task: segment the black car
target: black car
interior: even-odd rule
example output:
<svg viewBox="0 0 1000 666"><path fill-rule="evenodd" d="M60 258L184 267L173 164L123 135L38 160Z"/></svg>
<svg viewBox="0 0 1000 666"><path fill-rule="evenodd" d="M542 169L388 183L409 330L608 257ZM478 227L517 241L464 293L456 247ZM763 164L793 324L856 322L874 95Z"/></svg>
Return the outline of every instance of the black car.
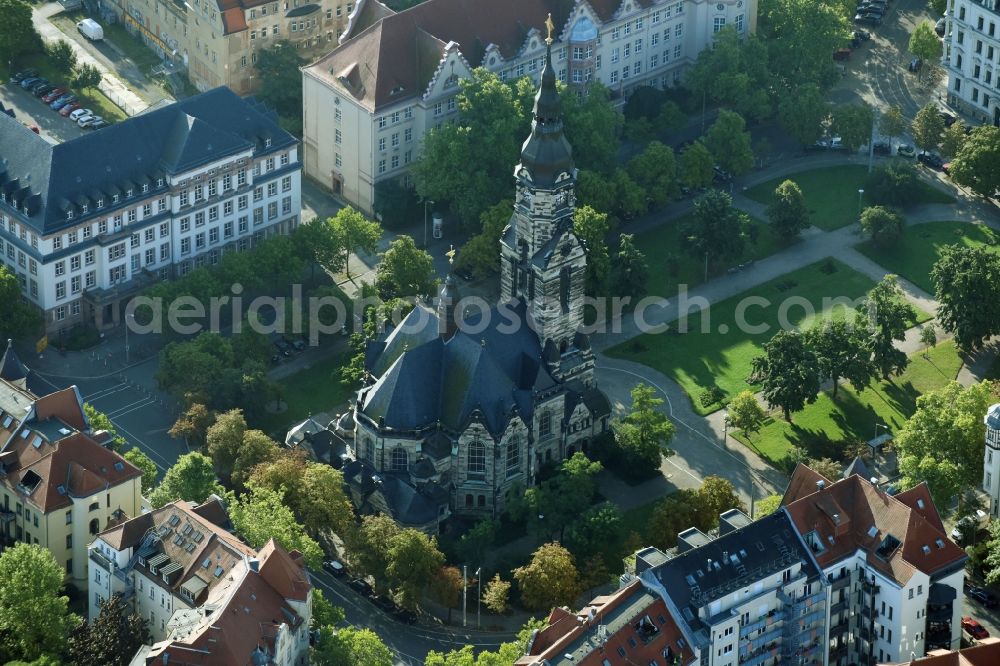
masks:
<svg viewBox="0 0 1000 666"><path fill-rule="evenodd" d="M323 562L322 568L334 576L340 577L345 574L346 570L342 563L336 560L327 560Z"/></svg>
<svg viewBox="0 0 1000 666"><path fill-rule="evenodd" d="M911 72L919 72L922 67L923 63L922 58L913 58L908 65L908 70Z"/></svg>
<svg viewBox="0 0 1000 666"><path fill-rule="evenodd" d="M383 595L371 597L372 603L377 607L387 613L394 613L398 608L392 599Z"/></svg>
<svg viewBox="0 0 1000 666"><path fill-rule="evenodd" d="M40 97L53 90L57 87L53 84L47 83L43 83L37 84L31 88L31 92L35 97Z"/></svg>
<svg viewBox="0 0 1000 666"><path fill-rule="evenodd" d="M401 607L392 612L392 616L398 621L404 624L411 625L416 623L417 619L417 614L410 610Z"/></svg>
<svg viewBox="0 0 1000 666"><path fill-rule="evenodd" d="M11 80L13 82L19 83L25 79L38 75L36 69L27 69L16 73Z"/></svg>
<svg viewBox="0 0 1000 666"><path fill-rule="evenodd" d="M986 589L980 587L970 586L966 591L966 595L976 600L988 608L994 608L998 605L995 597Z"/></svg>
<svg viewBox="0 0 1000 666"><path fill-rule="evenodd" d="M274 339L273 343L280 353L285 356L290 356L292 352L292 347L284 339L279 337Z"/></svg>
<svg viewBox="0 0 1000 666"><path fill-rule="evenodd" d="M464 266L454 269L453 273L457 276L463 280L467 282L471 282L474 278L473 272L467 267Z"/></svg>
<svg viewBox="0 0 1000 666"><path fill-rule="evenodd" d="M879 155L891 155L891 146L884 142L878 142L873 145L873 150L874 154Z"/></svg>
<svg viewBox="0 0 1000 666"><path fill-rule="evenodd" d="M860 41L869 41L871 38L871 32L864 30L856 30L853 34L854 38Z"/></svg>
<svg viewBox="0 0 1000 666"><path fill-rule="evenodd" d="M718 166L714 166L713 169L714 176L713 177L714 182L721 184L722 183L726 183L732 180L732 175Z"/></svg>
<svg viewBox="0 0 1000 666"><path fill-rule="evenodd" d="M865 24L875 26L881 25L882 21L880 16L868 14L855 14L853 21L857 24Z"/></svg>
<svg viewBox="0 0 1000 666"><path fill-rule="evenodd" d="M303 351L306 347L306 343L302 338L293 336L284 336L285 342L291 346L291 348L298 352Z"/></svg>
<svg viewBox="0 0 1000 666"><path fill-rule="evenodd" d="M939 115L944 123L945 127L949 127L953 125L957 121L957 117L952 114L945 111L939 111Z"/></svg>
<svg viewBox="0 0 1000 666"><path fill-rule="evenodd" d="M937 170L941 169L944 163L943 159L938 155L931 153L920 153L917 157L918 162L930 168Z"/></svg>
<svg viewBox="0 0 1000 666"><path fill-rule="evenodd" d="M362 579L352 579L349 583L350 587L351 587L360 594L367 597L373 595L373 590L370 584L366 581Z"/></svg>

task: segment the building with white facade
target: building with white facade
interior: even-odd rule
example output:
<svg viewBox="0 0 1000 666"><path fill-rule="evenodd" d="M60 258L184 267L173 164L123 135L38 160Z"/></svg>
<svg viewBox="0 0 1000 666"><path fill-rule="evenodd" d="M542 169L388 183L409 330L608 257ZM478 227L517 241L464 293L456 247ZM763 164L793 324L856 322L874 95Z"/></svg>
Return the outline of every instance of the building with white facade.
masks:
<svg viewBox="0 0 1000 666"><path fill-rule="evenodd" d="M984 463L983 489L990 498L990 516L994 519L1000 518L1000 404L995 404L990 407L984 418L985 430L985 440Z"/></svg>
<svg viewBox="0 0 1000 666"><path fill-rule="evenodd" d="M595 79L606 85L619 103L637 86L670 87L682 79L684 72L711 43L713 34L728 24L742 34L754 31L756 24L757 0L721 0L715 3L669 0L430 0L397 14L376 0L359 0L336 49L303 70L304 160L307 174L366 213L372 214L377 184L395 178L406 183L409 166L420 152L423 133L457 116L458 79L470 78L472 69L482 66L509 81L524 76L538 77L544 63L546 18L552 14L555 64L558 79L582 91Z"/></svg>
<svg viewBox="0 0 1000 666"><path fill-rule="evenodd" d="M950 0L948 10L945 15L946 25L942 63L948 73L948 103L974 120L986 124L1000 125L1000 2L996 0Z"/></svg>
<svg viewBox="0 0 1000 666"><path fill-rule="evenodd" d="M298 141L279 126L275 115L250 98L242 99L227 88L218 88L54 146L4 114L0 119L0 257L19 278L26 299L44 311L46 331L52 336L81 321L101 327L118 323L128 301L145 286L220 260L223 252L245 249L268 235L289 232L298 224L301 205Z"/></svg>
<svg viewBox="0 0 1000 666"><path fill-rule="evenodd" d="M801 464L793 474L781 503L830 582L829 664L903 662L913 654L919 656L936 649L958 649L961 637L961 601L967 556L948 536L925 483L899 494L889 495L858 473L833 483Z"/></svg>
<svg viewBox="0 0 1000 666"><path fill-rule="evenodd" d="M311 616L311 585L301 553L285 551L272 540L257 552L228 531L228 516L220 500L214 496L197 507L180 500L102 531L88 548L90 591L87 616L92 621L99 613L101 603L115 593L123 596L137 614L148 619L153 643L139 650L131 664L204 664L241 666L250 663L290 666L306 663L308 652L308 629Z"/></svg>

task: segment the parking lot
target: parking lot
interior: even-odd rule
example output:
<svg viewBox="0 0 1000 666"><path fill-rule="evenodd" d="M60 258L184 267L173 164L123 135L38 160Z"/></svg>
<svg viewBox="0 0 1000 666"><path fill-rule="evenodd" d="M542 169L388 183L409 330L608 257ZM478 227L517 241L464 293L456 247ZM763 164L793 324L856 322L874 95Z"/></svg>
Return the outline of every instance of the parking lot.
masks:
<svg viewBox="0 0 1000 666"><path fill-rule="evenodd" d="M43 136L53 143L60 143L80 136L87 131L78 127L75 123L68 118L64 118L50 108L43 102L15 83L5 82L0 87L0 99L5 107L14 109L17 119L28 125L36 125Z"/></svg>

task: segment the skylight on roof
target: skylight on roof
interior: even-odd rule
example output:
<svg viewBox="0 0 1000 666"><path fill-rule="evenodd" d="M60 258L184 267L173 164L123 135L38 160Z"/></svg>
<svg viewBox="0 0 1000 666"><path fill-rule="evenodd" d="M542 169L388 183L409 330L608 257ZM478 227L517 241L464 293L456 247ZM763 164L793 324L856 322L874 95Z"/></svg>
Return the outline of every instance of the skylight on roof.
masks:
<svg viewBox="0 0 1000 666"><path fill-rule="evenodd" d="M222 566L217 566L214 571L214 576L219 578L222 574L224 570Z"/></svg>
<svg viewBox="0 0 1000 666"><path fill-rule="evenodd" d="M867 533L870 538L874 538L878 535L878 531L877 527L873 525L869 529Z"/></svg>
<svg viewBox="0 0 1000 666"><path fill-rule="evenodd" d="M939 539L935 539L935 543L938 549L943 549L945 544L944 544L943 540Z"/></svg>
<svg viewBox="0 0 1000 666"><path fill-rule="evenodd" d="M918 498L916 503L918 508L919 509L923 509L925 508L925 504L923 500Z"/></svg>
<svg viewBox="0 0 1000 666"><path fill-rule="evenodd" d="M211 563L211 559L210 557L205 559L202 563L202 567L207 569L210 565Z"/></svg>
<svg viewBox="0 0 1000 666"><path fill-rule="evenodd" d="M28 429L24 429L21 433L21 438L26 439L27 439L30 434L30 430Z"/></svg>
<svg viewBox="0 0 1000 666"><path fill-rule="evenodd" d="M4 428L8 428L11 424L13 420L12 416L8 415L6 415L3 420L3 426Z"/></svg>
<svg viewBox="0 0 1000 666"><path fill-rule="evenodd" d="M922 550L925 555L930 553L931 551L930 547L928 545L924 544L923 546L922 544Z"/></svg>
<svg viewBox="0 0 1000 666"><path fill-rule="evenodd" d="M114 469L119 472L121 472L124 470L124 466L122 462L119 461L114 463Z"/></svg>
<svg viewBox="0 0 1000 666"><path fill-rule="evenodd" d="M44 440L41 436L36 434L33 440L32 441L32 446L35 448L40 448Z"/></svg>

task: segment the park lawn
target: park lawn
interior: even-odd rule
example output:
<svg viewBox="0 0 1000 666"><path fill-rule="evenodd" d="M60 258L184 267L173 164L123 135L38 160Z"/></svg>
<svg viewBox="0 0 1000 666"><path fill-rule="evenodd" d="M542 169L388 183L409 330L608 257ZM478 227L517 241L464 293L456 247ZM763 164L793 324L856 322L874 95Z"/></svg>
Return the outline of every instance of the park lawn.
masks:
<svg viewBox="0 0 1000 666"><path fill-rule="evenodd" d="M831 396L830 390L822 392L816 402L792 414L792 423L785 422L777 409L760 432L748 438L737 431L733 436L779 468L785 467L793 446L802 447L810 458L826 457L838 461L844 460L844 446L874 438L877 423L888 425L891 432L897 432L907 418L915 412L917 396L940 388L955 379L962 365L962 361L952 341L946 341L931 349L927 358L920 352L911 355L909 366L900 376L880 382L861 392L856 391L849 385L840 385L836 401Z"/></svg>
<svg viewBox="0 0 1000 666"><path fill-rule="evenodd" d="M289 427L304 420L312 414L323 412L340 413L346 411L348 402L352 397L353 389L343 386L337 376L337 370L347 364L350 359L349 352L332 356L278 382L283 391L283 400L288 406L287 410L281 413L266 413L255 426L282 442Z"/></svg>
<svg viewBox="0 0 1000 666"><path fill-rule="evenodd" d="M930 274L934 264L940 257L944 247L955 244L967 247L989 246L995 251L1000 251L1000 234L986 226L954 221L940 221L906 227L901 238L886 248L869 241L863 242L855 248L886 269L903 277L930 294L934 294L935 290Z"/></svg>
<svg viewBox="0 0 1000 666"><path fill-rule="evenodd" d="M816 318L843 318L849 307L843 301L858 301L875 285L871 279L830 258L805 267L735 296L713 306L704 319L699 311L688 317L690 331L681 335L676 322L663 334L644 334L608 350L610 356L642 363L663 373L677 381L690 398L696 412L706 414L718 409L736 393L749 387L746 380L750 372L752 359L762 353L762 347L780 329L778 313L784 300L793 297L797 303L788 305L786 323L799 328L809 327ZM764 307L753 305L744 312L746 323L766 330L756 333L742 332L736 324L736 307L748 297L762 297L770 303ZM725 394L722 402L703 407L698 394L715 385ZM814 316L808 318L803 306L807 301ZM930 319L928 313L918 312L918 321Z"/></svg>
<svg viewBox="0 0 1000 666"><path fill-rule="evenodd" d="M862 165L842 165L811 170L780 177L757 185L747 190L744 195L765 205L770 204L775 188L787 179L797 183L801 189L810 212L810 221L815 226L829 231L854 223L858 218L858 190L863 188L868 174L867 167ZM954 197L920 180L920 189L912 204L933 203L954 203Z"/></svg>
<svg viewBox="0 0 1000 666"><path fill-rule="evenodd" d="M678 284L686 284L689 288L704 282L705 274L704 257L693 256L682 244L682 229L691 222L694 213L689 213L681 217L670 220L655 228L639 234L635 239L636 245L646 256L650 271L647 287L647 294L670 297L676 296ZM757 240L756 244L748 244L743 256L725 264L709 265L709 277L724 273L727 268L746 261L762 259L792 244L775 235L768 224L751 216L751 223L756 228Z"/></svg>

